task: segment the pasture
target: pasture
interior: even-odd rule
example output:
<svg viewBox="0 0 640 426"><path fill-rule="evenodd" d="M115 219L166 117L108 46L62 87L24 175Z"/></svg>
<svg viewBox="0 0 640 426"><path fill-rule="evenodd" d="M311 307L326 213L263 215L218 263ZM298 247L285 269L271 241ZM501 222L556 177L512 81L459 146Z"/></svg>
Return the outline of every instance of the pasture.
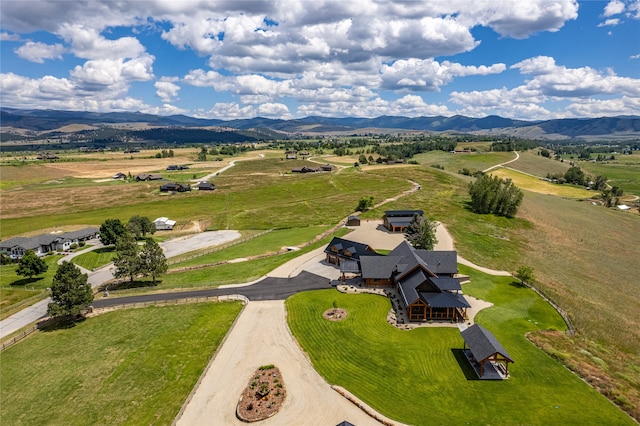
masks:
<svg viewBox="0 0 640 426"><path fill-rule="evenodd" d="M90 318L71 327L38 332L19 344L0 353L2 368L2 380L0 384L0 416L3 424L20 425L48 424L53 425L72 425L171 424L195 384L241 309L240 302L195 304L115 311Z"/></svg>
<svg viewBox="0 0 640 426"><path fill-rule="evenodd" d="M194 220L208 220L212 229L268 229L276 227L304 227L310 225L334 225L337 220L352 213L362 195L371 195L378 201L410 188L410 184L402 178L390 179L349 170L338 173L317 173L298 175L287 173L295 162L264 158L242 161L213 180L218 189L211 192L193 191L187 194L159 195L159 184L147 182L129 183L123 182L60 188L16 188L3 194L2 222L2 237L18 235L34 230L33 223L37 222L40 229L77 224L99 225L109 218L119 218L124 221L142 212L149 217L166 216L178 221L179 226Z"/></svg>
<svg viewBox="0 0 640 426"><path fill-rule="evenodd" d="M297 294L287 300L288 322L293 333L309 356L315 368L330 383L344 387L387 416L409 424L635 424L628 417L603 397L528 341L524 334L538 330L563 329L564 323L557 313L531 290L513 285L510 277L490 277L472 270L463 270L471 275L471 283L464 286L464 292L494 303L494 307L481 312L477 319L480 324L492 331L516 361L510 368L511 377L506 381L494 382L476 380L460 353L463 341L457 328L429 327L409 331L396 329L385 321L390 305L388 299L379 296L360 294L341 294L331 289ZM334 301L349 313L344 321L326 321L321 314L332 306Z"/></svg>
<svg viewBox="0 0 640 426"><path fill-rule="evenodd" d="M511 179L515 185L521 189L543 194L552 195L560 197L581 199L590 198L598 195L599 193L595 191L591 191L587 190L582 187L568 184L557 184L550 182L541 180L540 178L514 170L509 167L502 167L489 171L489 173L504 179Z"/></svg>

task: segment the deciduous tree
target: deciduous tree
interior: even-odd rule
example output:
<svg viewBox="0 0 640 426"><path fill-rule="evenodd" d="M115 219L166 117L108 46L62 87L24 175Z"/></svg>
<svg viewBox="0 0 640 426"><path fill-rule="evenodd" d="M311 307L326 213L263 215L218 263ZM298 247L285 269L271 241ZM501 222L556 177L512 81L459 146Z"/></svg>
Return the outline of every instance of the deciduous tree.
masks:
<svg viewBox="0 0 640 426"><path fill-rule="evenodd" d="M125 235L127 232L127 230L123 224L119 219L107 219L101 226L99 230L100 232L100 238L101 242L105 245L112 245L116 243L118 237Z"/></svg>
<svg viewBox="0 0 640 426"><path fill-rule="evenodd" d="M356 211L359 211L364 212L368 210L373 207L373 196L364 196L360 198Z"/></svg>
<svg viewBox="0 0 640 426"><path fill-rule="evenodd" d="M522 265L517 269L517 270L514 276L520 281L523 286L526 283L531 283L534 279L534 268L530 266Z"/></svg>
<svg viewBox="0 0 640 426"><path fill-rule="evenodd" d="M515 186L510 179L502 179L496 176L486 175L481 175L477 180L469 185L469 193L471 197L471 206L473 211L477 213L484 214L493 213L497 215L509 217L514 217L523 198L523 194L521 190Z"/></svg>
<svg viewBox="0 0 640 426"><path fill-rule="evenodd" d="M155 224L148 218L149 217L136 215L129 219L127 226L128 231L135 235L136 239L140 239L142 237L146 237L147 234L154 234L156 230Z"/></svg>
<svg viewBox="0 0 640 426"><path fill-rule="evenodd" d="M78 267L64 260L57 270L52 283L51 289L52 293L51 297L52 301L48 305L47 313L51 316L74 316L79 314L91 304L93 300L93 292L89 283L87 274L83 274Z"/></svg>
<svg viewBox="0 0 640 426"><path fill-rule="evenodd" d="M30 280L34 276L39 275L45 273L48 269L48 265L44 261L44 260L37 256L33 250L27 250L24 254L19 261L18 267L16 269L16 274L28 277Z"/></svg>

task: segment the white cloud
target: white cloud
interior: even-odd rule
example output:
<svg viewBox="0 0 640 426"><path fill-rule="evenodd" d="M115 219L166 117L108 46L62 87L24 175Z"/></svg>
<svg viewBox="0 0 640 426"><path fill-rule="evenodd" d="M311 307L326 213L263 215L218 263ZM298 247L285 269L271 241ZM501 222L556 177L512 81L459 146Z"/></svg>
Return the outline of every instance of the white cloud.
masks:
<svg viewBox="0 0 640 426"><path fill-rule="evenodd" d="M617 0L611 0L605 7L603 14L604 17L608 17L619 14L623 13L625 9L625 4L623 1Z"/></svg>
<svg viewBox="0 0 640 426"><path fill-rule="evenodd" d="M397 90L402 89L422 91L436 91L442 86L452 81L454 77L462 76L495 74L503 72L506 68L505 64L496 64L489 66L465 66L458 63L454 63L447 61L440 63L431 59L421 60L413 59L395 61L392 65L383 65L380 72L382 79L382 87L386 89Z"/></svg>
<svg viewBox="0 0 640 426"><path fill-rule="evenodd" d="M234 102L231 103L217 103L208 111L196 115L202 118L214 118L226 120L238 119L254 117L255 115L255 111L253 107L249 106L242 107Z"/></svg>
<svg viewBox="0 0 640 426"><path fill-rule="evenodd" d="M603 22L598 24L598 27L611 26L615 26L619 24L620 23L620 19L616 18L610 18L612 19L608 19Z"/></svg>
<svg viewBox="0 0 640 426"><path fill-rule="evenodd" d="M0 41L20 41L21 39L19 35L20 34L13 33L9 33L5 31L1 31L0 34Z"/></svg>
<svg viewBox="0 0 640 426"><path fill-rule="evenodd" d="M190 111L170 104L166 103L161 106L146 106L139 111L149 114L160 115L170 115L185 114Z"/></svg>
<svg viewBox="0 0 640 426"><path fill-rule="evenodd" d="M164 78L154 84L154 86L156 89L156 95L161 98L163 102L168 103L172 102L173 99L177 97L181 87L174 83L175 79L170 79Z"/></svg>
<svg viewBox="0 0 640 426"><path fill-rule="evenodd" d="M592 96L600 94L640 96L640 80L626 77L618 77L609 69L605 74L589 67L571 68L556 65L553 58L542 56L525 60L511 66L511 68L519 68L522 74L535 76L525 84L530 89L536 91L546 96L565 97L579 97Z"/></svg>
<svg viewBox="0 0 640 426"><path fill-rule="evenodd" d="M64 23L57 29L56 33L71 45L70 51L78 57L88 59L107 59L136 58L144 54L145 50L144 46L134 37L124 37L113 40L106 39L97 29L85 26L81 24L70 24Z"/></svg>
<svg viewBox="0 0 640 426"><path fill-rule="evenodd" d="M44 63L44 59L62 59L62 55L66 50L64 46L58 43L51 45L38 42L29 41L13 51L20 57L29 61L37 63Z"/></svg>
<svg viewBox="0 0 640 426"><path fill-rule="evenodd" d="M640 59L640 54L638 54L630 56L630 59Z"/></svg>
<svg viewBox="0 0 640 426"><path fill-rule="evenodd" d="M640 99L624 96L620 98L603 100L595 99L586 99L577 101L567 106L566 110L574 117L596 117L609 116L632 115L640 115Z"/></svg>
<svg viewBox="0 0 640 426"><path fill-rule="evenodd" d="M256 111L257 115L262 117L284 119L289 119L294 118L285 104L279 103L266 103L259 106Z"/></svg>

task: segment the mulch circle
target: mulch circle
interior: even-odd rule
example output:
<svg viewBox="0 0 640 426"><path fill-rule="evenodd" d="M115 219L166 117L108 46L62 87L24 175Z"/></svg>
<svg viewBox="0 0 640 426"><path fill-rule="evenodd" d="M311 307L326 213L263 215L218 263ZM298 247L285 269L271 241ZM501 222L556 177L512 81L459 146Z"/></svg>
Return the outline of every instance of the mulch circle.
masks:
<svg viewBox="0 0 640 426"><path fill-rule="evenodd" d="M347 312L345 309L339 308L331 308L324 312L323 315L324 318L331 321L339 321L344 320L347 316Z"/></svg>
<svg viewBox="0 0 640 426"><path fill-rule="evenodd" d="M236 410L236 414L239 419L246 422L253 422L267 419L276 414L280 409L285 399L286 391L281 373L278 368L272 365L261 367L255 371L241 395Z"/></svg>

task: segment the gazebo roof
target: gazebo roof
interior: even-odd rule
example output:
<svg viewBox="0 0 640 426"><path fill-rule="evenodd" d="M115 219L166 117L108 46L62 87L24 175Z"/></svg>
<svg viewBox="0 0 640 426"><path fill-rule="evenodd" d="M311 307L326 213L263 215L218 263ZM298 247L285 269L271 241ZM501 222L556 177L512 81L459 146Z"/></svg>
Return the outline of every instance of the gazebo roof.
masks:
<svg viewBox="0 0 640 426"><path fill-rule="evenodd" d="M514 362L510 355L508 353L497 340L493 334L484 328L477 324L475 324L460 332L463 338L467 344L474 358L479 362L488 358L497 353L501 355L509 361Z"/></svg>

